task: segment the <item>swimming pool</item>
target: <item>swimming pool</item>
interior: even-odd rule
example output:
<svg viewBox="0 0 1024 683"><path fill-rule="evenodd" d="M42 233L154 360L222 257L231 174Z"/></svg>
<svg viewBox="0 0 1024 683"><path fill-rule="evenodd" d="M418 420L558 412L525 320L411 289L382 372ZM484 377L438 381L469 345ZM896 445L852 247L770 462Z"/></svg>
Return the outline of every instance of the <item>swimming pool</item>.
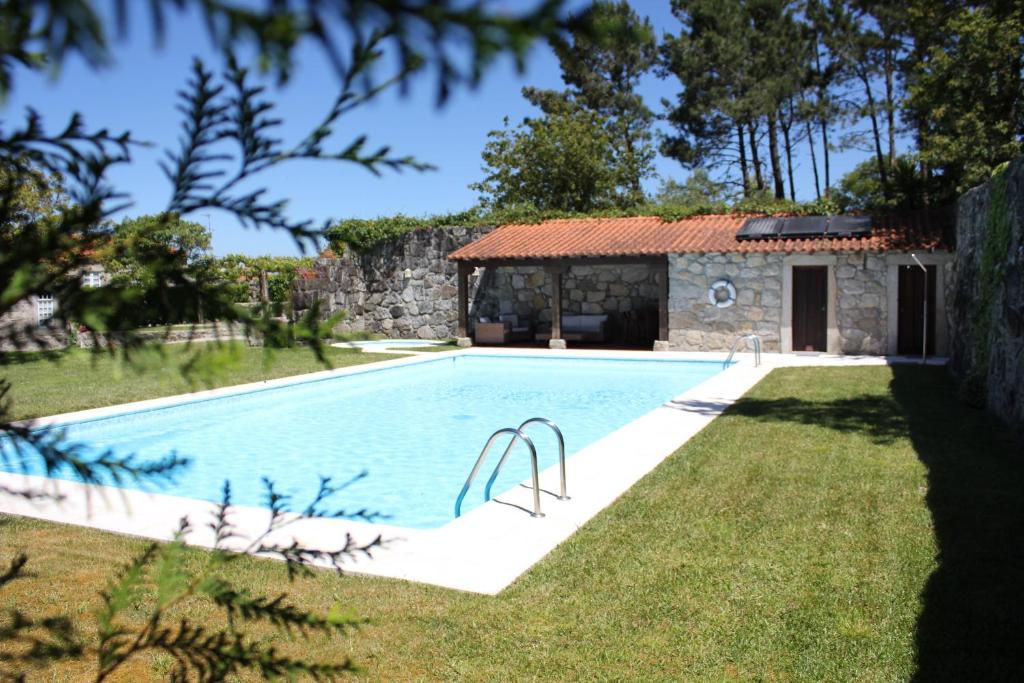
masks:
<svg viewBox="0 0 1024 683"><path fill-rule="evenodd" d="M487 437L496 430L538 415L552 419L563 429L568 456L722 371L722 362L702 361L455 355L270 388L61 425L70 440L87 444L89 450L154 459L173 451L192 460L190 467L160 492L191 498L218 500L224 479L231 479L234 503L255 506L263 505L262 477L273 479L279 490L294 495L295 509L302 509L316 491L320 474L340 483L364 471L368 474L345 491L341 501L348 510L367 508L388 514L390 524L421 529L438 528L453 519L453 502ZM525 448L519 447L493 488L499 494L529 475ZM558 461L555 437L538 428L532 432L543 468ZM483 502L483 486L490 469L485 469L463 504L464 513Z"/></svg>
<svg viewBox="0 0 1024 683"><path fill-rule="evenodd" d="M345 342L341 342L333 345L344 348L355 348L369 350L383 350L393 348L410 348L439 346L445 344L445 341L435 340L413 339L385 339L381 340L369 340Z"/></svg>

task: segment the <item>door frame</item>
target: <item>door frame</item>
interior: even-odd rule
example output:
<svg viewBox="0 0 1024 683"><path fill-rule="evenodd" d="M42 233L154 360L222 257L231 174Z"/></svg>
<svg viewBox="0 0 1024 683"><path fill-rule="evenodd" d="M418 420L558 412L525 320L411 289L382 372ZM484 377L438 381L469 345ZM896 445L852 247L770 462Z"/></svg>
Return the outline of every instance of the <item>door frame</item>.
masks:
<svg viewBox="0 0 1024 683"><path fill-rule="evenodd" d="M945 299L945 266L951 259L950 253L941 253L917 253L918 258L926 266L935 266L935 286L934 347L936 356L948 356L948 334ZM886 255L887 271L887 335L886 354L898 355L898 310L899 266L918 266L908 253L891 253Z"/></svg>
<svg viewBox="0 0 1024 683"><path fill-rule="evenodd" d="M826 316L826 354L840 354L840 340L837 320L835 267L837 262L837 256L833 254L793 254L783 257L782 308L780 339L781 352L786 353L793 353L793 266L827 266L826 281L827 285L826 300L827 305Z"/></svg>

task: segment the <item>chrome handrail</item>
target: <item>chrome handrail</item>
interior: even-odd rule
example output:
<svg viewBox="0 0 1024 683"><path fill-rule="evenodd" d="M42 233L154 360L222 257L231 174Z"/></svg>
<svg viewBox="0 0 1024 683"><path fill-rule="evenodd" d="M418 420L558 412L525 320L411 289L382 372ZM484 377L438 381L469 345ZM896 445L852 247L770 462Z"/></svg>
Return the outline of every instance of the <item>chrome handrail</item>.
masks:
<svg viewBox="0 0 1024 683"><path fill-rule="evenodd" d="M534 417L523 422L516 430L525 435L525 428L532 423L538 423L543 424L551 428L557 436L559 447L560 487L560 494L556 499L561 500L568 500L566 481L565 450L565 444L563 435L560 429L552 420L541 417ZM510 442L497 464L485 487L485 500L490 500L491 489L510 453L515 444L516 436Z"/></svg>
<svg viewBox="0 0 1024 683"><path fill-rule="evenodd" d="M752 340L754 349L755 359L755 368L761 364L761 340L759 336L755 334L747 334L739 337L735 340L727 357L723 364L723 369L727 368L732 361L732 359L738 348L740 342L747 340Z"/></svg>
<svg viewBox="0 0 1024 683"><path fill-rule="evenodd" d="M531 439L516 428L502 428L492 434L481 452L462 489L455 503L455 517L459 517L461 513L461 504L490 449L497 438L504 434L513 434L512 444L519 438L530 448L532 470L533 492L534 511L530 515L534 517L543 517L540 507L538 462L536 449Z"/></svg>

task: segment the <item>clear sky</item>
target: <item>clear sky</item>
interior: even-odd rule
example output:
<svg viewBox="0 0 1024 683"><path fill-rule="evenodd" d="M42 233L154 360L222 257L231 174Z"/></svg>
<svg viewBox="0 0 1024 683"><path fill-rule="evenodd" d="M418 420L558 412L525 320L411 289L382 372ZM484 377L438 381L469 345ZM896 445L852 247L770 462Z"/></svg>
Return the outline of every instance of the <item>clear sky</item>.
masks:
<svg viewBox="0 0 1024 683"><path fill-rule="evenodd" d="M507 60L493 66L477 89L458 89L443 108L437 108L432 78L419 78L405 97L391 91L353 114L338 127L338 146L363 133L371 144L390 145L396 154L410 154L439 168L433 172L373 175L352 164L322 163L293 164L266 175L263 183L275 197L287 199L292 218L364 218L401 213L419 215L463 210L476 203L476 193L466 187L482 177L480 157L488 131L501 127L505 115L515 122L534 112L519 92L526 85L549 88L562 88L558 63L549 47L539 42L530 54L525 73L519 74ZM180 15L170 18L167 44L156 49L146 23L140 20L127 41L115 40L114 65L96 71L73 58L56 78L23 72L16 77L13 93L0 111L8 127L30 106L38 110L52 129L62 126L73 111L81 111L90 127L106 127L114 131L131 130L136 137L155 143L155 149L139 151L130 167L118 169L110 176L119 189L128 192L133 203L127 215L155 212L166 206L171 188L156 164L164 148L175 146L180 124L175 94L187 78L193 57L199 56L212 66L220 65L196 17ZM323 116L336 94L338 80L315 48L300 50L295 75L287 87L270 89L284 123L279 133L287 141L295 141ZM212 226L215 253L294 254L297 250L287 235L245 230L227 215L214 214L189 217ZM649 16L659 35L679 31L666 0L631 0L639 14ZM641 92L654 112L662 111L661 98L673 98L679 87L676 80L661 80L651 75L642 83ZM645 188L653 193L663 178L685 179L686 173L676 162L659 156L656 166L659 177L648 181ZM798 200L815 196L809 160L800 158L796 172ZM833 178L839 177L867 155L854 151L833 156ZM506 0L497 4L517 8L519 0Z"/></svg>

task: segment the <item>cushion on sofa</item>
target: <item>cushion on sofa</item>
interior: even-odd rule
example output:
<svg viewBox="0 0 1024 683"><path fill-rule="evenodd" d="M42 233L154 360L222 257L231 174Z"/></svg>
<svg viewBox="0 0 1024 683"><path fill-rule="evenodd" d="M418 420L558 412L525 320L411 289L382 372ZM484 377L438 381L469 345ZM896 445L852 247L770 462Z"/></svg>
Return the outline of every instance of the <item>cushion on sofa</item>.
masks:
<svg viewBox="0 0 1024 683"><path fill-rule="evenodd" d="M562 327L563 331L597 332L601 331L601 326L607 321L608 317L605 313L601 315L575 315L563 316L562 321Z"/></svg>

